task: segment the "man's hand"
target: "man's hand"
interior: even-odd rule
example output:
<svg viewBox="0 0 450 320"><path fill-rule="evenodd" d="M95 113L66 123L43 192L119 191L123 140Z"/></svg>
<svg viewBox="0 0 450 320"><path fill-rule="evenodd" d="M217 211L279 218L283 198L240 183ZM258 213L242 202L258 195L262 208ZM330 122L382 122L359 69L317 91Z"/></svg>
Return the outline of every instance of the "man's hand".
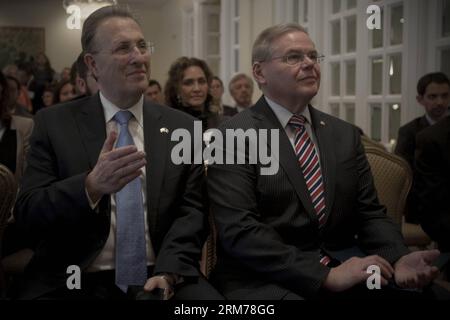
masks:
<svg viewBox="0 0 450 320"><path fill-rule="evenodd" d="M158 288L163 290L163 300L168 300L173 297L174 293L173 285L174 287L174 285L169 277L161 275L156 275L158 276L154 276L147 280L146 284L144 286L144 291L149 292L153 291L153 290Z"/></svg>
<svg viewBox="0 0 450 320"><path fill-rule="evenodd" d="M419 251L413 252L400 258L394 265L395 271L395 280L397 285L403 288L408 288L413 289L422 288L427 285L433 280L434 280L439 273L438 267L432 266L433 261L437 259L440 254L439 250L428 250L424 251Z"/></svg>
<svg viewBox="0 0 450 320"><path fill-rule="evenodd" d="M137 150L136 146L126 146L114 149L113 148L117 136L117 132L111 132L106 139L103 146L96 164L92 171L88 175L85 182L86 189L92 202L96 203L103 195L115 193L120 190L131 181L140 176L142 167L146 166L145 153Z"/></svg>
<svg viewBox="0 0 450 320"><path fill-rule="evenodd" d="M394 273L394 270L390 264L384 259L379 256L374 255L363 258L354 257L346 261L337 267L331 269L323 285L324 288L330 291L337 292L343 291L349 289L358 284L366 280L371 274L367 272L368 267L372 265L376 265L380 267L381 275L381 285L388 285L388 279L390 279Z"/></svg>

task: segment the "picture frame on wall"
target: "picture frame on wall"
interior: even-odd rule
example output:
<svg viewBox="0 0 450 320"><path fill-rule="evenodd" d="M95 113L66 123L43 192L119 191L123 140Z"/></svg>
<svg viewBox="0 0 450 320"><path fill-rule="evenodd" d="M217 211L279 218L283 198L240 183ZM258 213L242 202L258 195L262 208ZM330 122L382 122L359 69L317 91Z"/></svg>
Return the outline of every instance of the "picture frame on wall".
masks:
<svg viewBox="0 0 450 320"><path fill-rule="evenodd" d="M25 27L18 27L0 26L0 69L9 64L19 64L31 62L34 56L35 56L40 52L45 52L45 28Z"/></svg>

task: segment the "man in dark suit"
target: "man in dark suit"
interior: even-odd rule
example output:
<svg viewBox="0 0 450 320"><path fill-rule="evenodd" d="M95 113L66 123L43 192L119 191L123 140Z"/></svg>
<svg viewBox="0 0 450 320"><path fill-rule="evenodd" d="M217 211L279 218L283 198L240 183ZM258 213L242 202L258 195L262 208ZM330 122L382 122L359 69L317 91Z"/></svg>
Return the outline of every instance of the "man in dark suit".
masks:
<svg viewBox="0 0 450 320"><path fill-rule="evenodd" d="M417 135L416 164L417 173L416 178L417 191L420 202L419 215L419 219L423 228L432 239L437 242L441 251L450 251L450 203L448 200L450 193L450 116L448 116L440 122L424 130Z"/></svg>
<svg viewBox="0 0 450 320"><path fill-rule="evenodd" d="M146 293L161 293L160 298L167 299L175 294L175 298L193 299L221 297L200 275L198 268L202 245L206 235L206 222L202 192L203 170L201 165L175 165L170 156L173 145L170 135L174 129L184 128L193 134L193 118L170 108L144 101L143 94L148 84L150 50L139 25L129 12L113 6L96 10L83 24L82 45L86 63L98 82L99 90L98 94L44 110L38 114L32 140L28 166L17 202L16 218L19 225L37 244L36 252L26 271L23 282L18 289L18 298L65 299L97 299L153 298ZM70 265L81 268L81 290L70 290L66 285Z"/></svg>
<svg viewBox="0 0 450 320"><path fill-rule="evenodd" d="M386 209L379 204L367 160L361 143L358 129L354 126L316 110L309 103L319 90L320 76L319 62L321 58L305 30L297 24L271 26L259 35L252 49L253 76L264 94L255 105L227 122L221 129L253 129L279 130L279 140L267 139L269 151L280 150L271 158L279 162L279 170L273 175L263 174L261 160L255 164L213 164L208 166L208 187L217 228L219 246L217 267L213 275L214 280L227 298L238 299L296 299L328 296L340 292L368 291L364 284L369 275L367 270L372 264L379 267L381 285L394 284L402 287L419 288L428 284L436 275L437 269L429 264L440 253L436 250L410 253L404 245L400 231L386 215ZM346 256L352 256L353 251L371 255L344 260ZM250 157L248 147L256 141L249 140L246 145L245 160ZM229 154L235 150L225 150Z"/></svg>
<svg viewBox="0 0 450 320"><path fill-rule="evenodd" d="M417 118L406 124L399 129L395 153L401 156L409 163L414 175L416 174L414 159L414 155L416 147L416 135L424 129L436 123L447 116L450 99L450 81L444 73L440 72L426 74L420 78L417 85L417 102L425 108L425 115ZM418 223L418 214L417 209L419 205L415 183L413 183L412 190L408 196L406 221L413 223Z"/></svg>

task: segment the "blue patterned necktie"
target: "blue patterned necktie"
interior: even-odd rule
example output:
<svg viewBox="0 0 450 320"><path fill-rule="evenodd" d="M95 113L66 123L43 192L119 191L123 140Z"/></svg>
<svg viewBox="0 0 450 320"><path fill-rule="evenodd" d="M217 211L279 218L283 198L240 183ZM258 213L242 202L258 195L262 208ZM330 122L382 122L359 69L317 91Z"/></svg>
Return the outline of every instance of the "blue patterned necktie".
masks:
<svg viewBox="0 0 450 320"><path fill-rule="evenodd" d="M139 176L126 185L116 193L116 217L117 222L116 229L116 274L115 283L122 291L126 292L129 285L134 285L143 286L147 280L145 226L141 181ZM121 126L116 148L135 144L128 128L128 123L133 114L129 111L119 111L114 115L115 121Z"/></svg>

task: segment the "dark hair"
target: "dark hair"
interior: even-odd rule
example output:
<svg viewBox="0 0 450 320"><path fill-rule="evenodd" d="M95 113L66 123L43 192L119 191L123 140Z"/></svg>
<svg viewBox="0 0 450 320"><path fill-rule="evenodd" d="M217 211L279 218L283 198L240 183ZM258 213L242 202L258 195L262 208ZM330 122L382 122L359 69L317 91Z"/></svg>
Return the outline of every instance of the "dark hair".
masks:
<svg viewBox="0 0 450 320"><path fill-rule="evenodd" d="M169 76L165 86L164 94L165 94L166 103L170 106L179 109L182 107L181 103L178 98L179 92L178 94L184 74L185 70L192 66L196 66L200 68L204 73L209 87L212 80L212 73L209 68L205 61L194 57L189 58L184 56L177 59L171 66L168 74ZM207 108L212 98L208 92L207 98L205 102L205 105Z"/></svg>
<svg viewBox="0 0 450 320"><path fill-rule="evenodd" d="M417 91L418 95L423 96L425 93L427 87L432 83L443 84L445 83L449 85L450 88L450 82L448 78L444 73L440 72L436 72L434 73L429 73L421 77L418 82L417 87Z"/></svg>
<svg viewBox="0 0 450 320"><path fill-rule="evenodd" d="M88 68L84 60L84 52L81 52L74 63L72 67L74 69L73 73L74 71L73 79L71 79L72 84L75 85L77 75L82 79L86 81L87 76Z"/></svg>
<svg viewBox="0 0 450 320"><path fill-rule="evenodd" d="M218 76L214 76L213 75L212 80L216 80L219 81L219 82L223 88L224 86L223 87L223 82Z"/></svg>
<svg viewBox="0 0 450 320"><path fill-rule="evenodd" d="M8 84L6 79L2 72L0 72L0 86L1 90L0 95L0 121L4 126L9 127L10 125L11 119L11 115L8 104L9 100L9 97Z"/></svg>
<svg viewBox="0 0 450 320"><path fill-rule="evenodd" d="M162 91L162 88L160 84L157 80L153 79L150 79L149 82L149 86L155 86L155 85L160 89L158 90Z"/></svg>
<svg viewBox="0 0 450 320"><path fill-rule="evenodd" d="M85 21L83 25L81 38L82 50L85 53L91 53L96 50L94 50L95 36L98 28L103 21L107 19L116 17L121 18L128 18L134 20L139 26L139 23L136 18L132 15L130 11L122 7L114 5L116 6L109 6L103 7L93 12Z"/></svg>
<svg viewBox="0 0 450 320"><path fill-rule="evenodd" d="M60 93L64 86L67 86L65 85L69 84L73 85L72 84L70 80L67 80L63 81L58 84L57 84L56 88L54 92L54 104L60 103Z"/></svg>

